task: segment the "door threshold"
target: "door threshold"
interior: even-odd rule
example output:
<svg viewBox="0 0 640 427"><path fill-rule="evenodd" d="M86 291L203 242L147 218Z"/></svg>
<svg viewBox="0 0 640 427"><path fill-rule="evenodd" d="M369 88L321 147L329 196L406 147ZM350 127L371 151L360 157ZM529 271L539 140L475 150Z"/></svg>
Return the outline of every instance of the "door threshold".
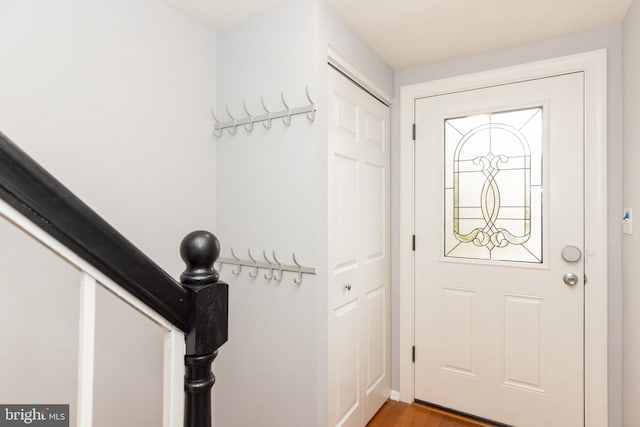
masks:
<svg viewBox="0 0 640 427"><path fill-rule="evenodd" d="M416 404L428 407L432 409L446 413L455 415L474 421L481 423L486 424L487 427L514 427L507 424L501 423L485 418L453 409L445 407L432 403L416 399L414 401L415 405Z"/></svg>

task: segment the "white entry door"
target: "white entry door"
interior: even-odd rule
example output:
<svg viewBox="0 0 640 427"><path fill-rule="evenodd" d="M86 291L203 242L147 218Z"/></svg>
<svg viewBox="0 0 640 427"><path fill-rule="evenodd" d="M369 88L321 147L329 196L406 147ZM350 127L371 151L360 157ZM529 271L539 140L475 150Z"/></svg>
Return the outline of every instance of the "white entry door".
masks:
<svg viewBox="0 0 640 427"><path fill-rule="evenodd" d="M415 399L518 427L567 427L583 425L583 298L584 292L583 235L583 134L584 106L583 72L418 99L415 104L416 135L415 148Z"/></svg>
<svg viewBox="0 0 640 427"><path fill-rule="evenodd" d="M328 167L329 291L328 323L329 425L340 427L364 427L390 395L390 314L389 195L389 131L390 115L389 108L335 70L329 68L328 114L329 118Z"/></svg>

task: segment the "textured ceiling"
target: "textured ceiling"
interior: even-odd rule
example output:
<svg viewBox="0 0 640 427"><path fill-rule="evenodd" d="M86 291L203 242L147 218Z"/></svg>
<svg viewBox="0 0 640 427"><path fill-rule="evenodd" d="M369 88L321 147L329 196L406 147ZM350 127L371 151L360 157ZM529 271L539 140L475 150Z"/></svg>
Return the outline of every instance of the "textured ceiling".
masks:
<svg viewBox="0 0 640 427"><path fill-rule="evenodd" d="M399 68L527 43L621 23L631 0L357 0L326 0L339 16L394 68ZM253 15L272 8L287 0L163 0L215 29L222 29Z"/></svg>

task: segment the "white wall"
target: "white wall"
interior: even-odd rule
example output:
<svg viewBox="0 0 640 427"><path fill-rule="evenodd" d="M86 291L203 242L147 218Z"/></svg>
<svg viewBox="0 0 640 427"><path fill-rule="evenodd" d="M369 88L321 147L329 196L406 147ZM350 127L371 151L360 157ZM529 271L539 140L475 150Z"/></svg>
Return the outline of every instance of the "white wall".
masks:
<svg viewBox="0 0 640 427"><path fill-rule="evenodd" d="M326 71L326 45L330 47L344 58L363 75L388 95L393 96L394 88L394 70L343 21L325 2L321 0L320 9L324 46L321 46L323 57L320 58L322 67Z"/></svg>
<svg viewBox="0 0 640 427"><path fill-rule="evenodd" d="M215 34L157 0L60 0L53 2L30 0L5 0L0 3L0 129L175 278L184 269L178 253L180 241L187 232L200 228L215 229L215 148L209 111L215 100ZM65 274L57 273L59 260L50 254L35 266L51 278L45 284L23 274L33 267L24 253L13 263L3 267L3 277L24 277L23 286L46 286L50 289L68 287ZM120 317L107 315L111 332L127 328L153 357L162 357L155 345L157 341L147 333L144 325L123 325ZM141 393L154 379L136 388L126 388L117 392L128 391L130 408L119 408L124 411L152 410L161 415L156 401L146 402ZM1 351L1 366L29 366L41 363L42 353L22 354L20 360L9 360L15 353ZM0 241L0 253L9 253L18 248L3 229ZM131 373L157 375L154 364L131 364ZM55 302L71 313L77 313L77 300L60 298ZM12 307L22 319L29 310L17 301ZM110 342L108 334L97 337L101 345ZM44 324L48 319L30 318L31 323ZM2 383L2 388L22 385ZM0 293L9 287L2 283ZM116 400L116 389L110 395Z"/></svg>
<svg viewBox="0 0 640 427"><path fill-rule="evenodd" d="M290 127L275 119L269 131L259 123L250 135L241 127L235 136L225 135L217 141L217 223L224 254L228 257L230 247L246 259L248 248L257 256L275 250L281 263L292 263L292 251L302 264L319 267L319 276L305 276L303 284L298 286L293 283L294 274L286 273L281 283L267 281L261 272L257 279L251 279L245 270L238 278L233 275L229 266L222 268L221 277L230 282L230 318L229 341L221 350L214 371L217 377L215 407L216 424L223 427L270 425L303 427L316 425L322 404L317 402L320 331L318 308L326 298L326 272L320 267L326 263L326 221L325 146L318 130L325 120L322 105L315 122L310 122L304 115L293 117ZM218 34L217 105L220 119L227 120L224 106L228 103L233 115L241 116L243 99L253 114L261 114L260 96L272 111L281 110L280 91L284 92L288 104L293 107L306 105L305 84L315 99L320 99L316 49L318 42L318 14L316 1L295 0L233 27Z"/></svg>
<svg viewBox="0 0 640 427"><path fill-rule="evenodd" d="M396 71L395 93L398 100L400 87L411 84L556 57L603 48L608 49L608 196L609 234L608 239L609 261L609 354L609 426L621 426L621 381L622 339L621 330L622 322L621 233L620 222L622 203L622 93L621 60L621 28L616 26L501 50L483 53L446 61L407 68ZM399 144L392 144L392 252L397 253L400 242L398 238L399 224L397 210L399 203ZM397 286L392 289L392 310L393 388L397 390L399 386L399 295ZM399 107L392 110L392 129L394 141L400 141ZM392 283L398 283L398 259L392 261Z"/></svg>
<svg viewBox="0 0 640 427"><path fill-rule="evenodd" d="M633 207L640 213L640 190L637 185L640 180L637 163L640 158L640 123L638 119L640 112L640 84L637 79L640 74L640 3L636 0L631 3L623 23L622 32L623 60L624 138L624 207ZM635 235L623 235L623 299L623 374L623 426L640 426L640 406L637 402L637 398L640 394L640 369L637 362L640 358L640 287L639 289L640 265L637 255L640 251L640 237L639 230L636 226Z"/></svg>

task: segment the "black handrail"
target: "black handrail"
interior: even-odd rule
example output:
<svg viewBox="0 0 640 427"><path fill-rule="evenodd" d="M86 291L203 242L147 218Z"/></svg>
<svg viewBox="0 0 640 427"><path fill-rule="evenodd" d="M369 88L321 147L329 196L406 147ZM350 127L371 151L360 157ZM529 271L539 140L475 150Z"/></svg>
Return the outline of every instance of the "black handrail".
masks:
<svg viewBox="0 0 640 427"><path fill-rule="evenodd" d="M193 328L192 309L194 300L193 293L183 287L57 180L0 132L0 197L42 229L157 312L178 328L188 333Z"/></svg>
<svg viewBox="0 0 640 427"><path fill-rule="evenodd" d="M186 265L179 284L77 197L0 132L0 197L43 230L139 299L185 333L185 410L184 427L211 427L211 389L216 379L210 370L219 347L228 340L228 285L219 280L219 275L213 266L220 253L220 244L214 234L204 231L196 231L188 234L181 243L180 253Z"/></svg>

